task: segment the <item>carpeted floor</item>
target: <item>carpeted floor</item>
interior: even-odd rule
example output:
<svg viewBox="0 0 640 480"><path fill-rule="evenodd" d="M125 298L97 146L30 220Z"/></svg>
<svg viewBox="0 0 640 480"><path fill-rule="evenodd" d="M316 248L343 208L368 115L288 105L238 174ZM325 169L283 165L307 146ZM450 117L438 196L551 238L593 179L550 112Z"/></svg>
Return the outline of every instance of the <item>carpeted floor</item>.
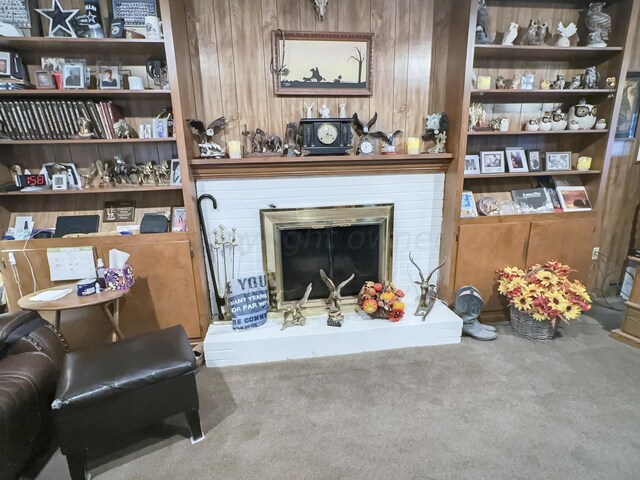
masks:
<svg viewBox="0 0 640 480"><path fill-rule="evenodd" d="M588 317L561 329L561 336L546 342L534 342L515 336L507 324L499 326L500 338L487 344L463 337L462 345L414 349L217 370L204 368L198 375L202 420L208 438L193 447L186 437L186 425L181 417L172 418L163 426L149 429L107 454L97 452L89 462L94 479L430 479L639 479L640 472L640 351L609 338L607 330L619 326L620 315L599 311ZM32 478L52 480L69 478L64 458L58 450L33 468Z"/></svg>

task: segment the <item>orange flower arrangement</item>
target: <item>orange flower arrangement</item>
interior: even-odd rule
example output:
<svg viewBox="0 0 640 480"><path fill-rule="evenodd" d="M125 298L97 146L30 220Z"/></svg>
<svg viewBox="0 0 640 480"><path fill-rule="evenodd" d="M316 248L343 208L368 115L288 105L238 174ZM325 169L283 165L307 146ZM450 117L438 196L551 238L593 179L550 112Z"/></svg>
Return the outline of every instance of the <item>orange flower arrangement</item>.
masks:
<svg viewBox="0 0 640 480"><path fill-rule="evenodd" d="M556 261L549 261L542 265L538 264L532 266L525 271L515 267L507 267L498 271L498 292L507 298L512 306L521 311L532 316L536 321L550 321L553 327L559 319L565 322L576 319L591 308L591 299L584 285L577 280L571 281L568 277L573 270L568 266Z"/></svg>
<svg viewBox="0 0 640 480"><path fill-rule="evenodd" d="M384 285L370 281L366 281L358 296L358 304L362 310L373 318L386 318L393 322L399 321L404 315L405 309L405 305L401 300L405 295L403 291L390 284Z"/></svg>

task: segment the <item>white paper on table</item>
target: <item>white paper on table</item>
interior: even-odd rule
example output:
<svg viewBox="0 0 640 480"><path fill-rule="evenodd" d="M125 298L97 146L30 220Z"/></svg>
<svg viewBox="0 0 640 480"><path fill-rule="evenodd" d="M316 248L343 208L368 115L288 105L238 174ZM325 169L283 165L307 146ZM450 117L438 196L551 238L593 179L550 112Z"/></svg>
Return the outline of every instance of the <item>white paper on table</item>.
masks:
<svg viewBox="0 0 640 480"><path fill-rule="evenodd" d="M90 245L85 247L57 248L47 248L47 257L49 265L51 281L77 280L96 277L96 270L93 249Z"/></svg>
<svg viewBox="0 0 640 480"><path fill-rule="evenodd" d="M45 291L33 296L28 300L32 301L40 301L44 302L57 300L67 295L73 291L72 289L63 289L59 290L53 290Z"/></svg>

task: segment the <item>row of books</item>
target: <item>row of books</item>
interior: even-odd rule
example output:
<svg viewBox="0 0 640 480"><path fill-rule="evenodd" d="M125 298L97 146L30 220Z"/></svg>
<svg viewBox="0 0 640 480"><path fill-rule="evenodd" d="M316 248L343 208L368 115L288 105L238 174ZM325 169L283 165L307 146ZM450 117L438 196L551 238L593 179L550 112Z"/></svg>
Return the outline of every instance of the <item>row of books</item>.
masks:
<svg viewBox="0 0 640 480"><path fill-rule="evenodd" d="M463 191L461 205L461 217L466 218L470 217L565 212L587 211L592 209L586 190L578 176L565 176L563 177L540 177L536 182L534 188L513 190L508 192L473 193L472 191Z"/></svg>
<svg viewBox="0 0 640 480"><path fill-rule="evenodd" d="M0 118L3 122L6 132L13 140L61 140L73 138L78 134L80 117L88 120L93 124L95 136L102 139L116 139L113 124L123 117L120 109L109 101L105 102L95 102L87 100L13 100L11 101L0 101Z"/></svg>

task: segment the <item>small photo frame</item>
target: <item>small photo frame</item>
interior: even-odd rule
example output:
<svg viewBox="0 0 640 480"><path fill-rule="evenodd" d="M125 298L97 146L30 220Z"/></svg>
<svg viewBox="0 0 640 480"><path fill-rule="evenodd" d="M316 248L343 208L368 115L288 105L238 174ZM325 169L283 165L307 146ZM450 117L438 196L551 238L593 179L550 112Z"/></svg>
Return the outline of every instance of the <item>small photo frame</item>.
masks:
<svg viewBox="0 0 640 480"><path fill-rule="evenodd" d="M524 148L518 147L505 147L506 158L506 162L508 166L508 171L514 173L525 173L529 172L526 155Z"/></svg>
<svg viewBox="0 0 640 480"><path fill-rule="evenodd" d="M487 90L492 88L492 76L480 75L477 78L477 90Z"/></svg>
<svg viewBox="0 0 640 480"><path fill-rule="evenodd" d="M58 57L41 57L41 63L42 69L48 70L54 72L63 73L63 67L65 63L65 59Z"/></svg>
<svg viewBox="0 0 640 480"><path fill-rule="evenodd" d="M537 150L532 150L528 152L528 166L530 172L535 172L542 171L542 164L540 156L540 152Z"/></svg>
<svg viewBox="0 0 640 480"><path fill-rule="evenodd" d="M186 207L172 207L171 212L171 232L187 232L187 224Z"/></svg>
<svg viewBox="0 0 640 480"><path fill-rule="evenodd" d="M100 65L98 68L98 85L99 89L121 89L121 80L118 66L104 65Z"/></svg>
<svg viewBox="0 0 640 480"><path fill-rule="evenodd" d="M71 62L63 64L63 89L82 89L86 88L85 65L84 63Z"/></svg>
<svg viewBox="0 0 640 480"><path fill-rule="evenodd" d="M11 76L11 53L3 51L0 54L0 76Z"/></svg>
<svg viewBox="0 0 640 480"><path fill-rule="evenodd" d="M34 73L34 83L37 89L49 90L57 88L53 76L52 71L48 70L35 70Z"/></svg>
<svg viewBox="0 0 640 480"><path fill-rule="evenodd" d="M150 124L140 124L139 133L140 138L144 138L146 139L153 138L152 135L152 125Z"/></svg>
<svg viewBox="0 0 640 480"><path fill-rule="evenodd" d="M571 170L571 162L572 152L547 152L545 156L545 171L564 171Z"/></svg>
<svg viewBox="0 0 640 480"><path fill-rule="evenodd" d="M154 118L152 124L152 132L153 138L168 138L168 120L165 118Z"/></svg>
<svg viewBox="0 0 640 480"><path fill-rule="evenodd" d="M467 175L480 174L480 159L479 155L466 155L465 157L464 174Z"/></svg>
<svg viewBox="0 0 640 480"><path fill-rule="evenodd" d="M172 159L170 168L171 170L170 185L182 185L181 173L179 159Z"/></svg>
<svg viewBox="0 0 640 480"><path fill-rule="evenodd" d="M485 174L494 173L505 173L505 151L488 151L480 153L480 159L481 173Z"/></svg>

